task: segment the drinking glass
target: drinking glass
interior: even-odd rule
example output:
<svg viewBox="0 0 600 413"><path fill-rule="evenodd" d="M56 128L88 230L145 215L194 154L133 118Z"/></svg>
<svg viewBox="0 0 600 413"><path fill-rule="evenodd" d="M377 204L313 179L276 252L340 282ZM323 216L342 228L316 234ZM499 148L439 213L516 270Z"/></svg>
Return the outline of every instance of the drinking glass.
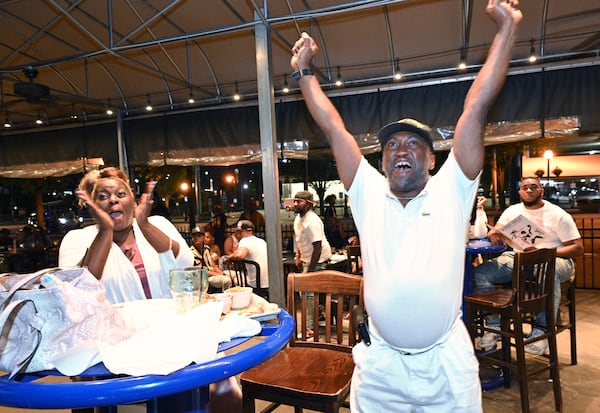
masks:
<svg viewBox="0 0 600 413"><path fill-rule="evenodd" d="M177 313L182 313L190 310L201 303L201 299L206 293L208 289L208 276L206 268L198 267L187 267L183 268L174 268L169 271L169 285L172 296L176 302Z"/></svg>

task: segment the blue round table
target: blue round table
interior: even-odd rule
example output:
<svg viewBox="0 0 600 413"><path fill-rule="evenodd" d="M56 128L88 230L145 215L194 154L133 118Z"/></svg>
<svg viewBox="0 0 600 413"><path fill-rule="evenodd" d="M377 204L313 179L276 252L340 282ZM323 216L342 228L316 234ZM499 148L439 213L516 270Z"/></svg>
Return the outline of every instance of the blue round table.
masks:
<svg viewBox="0 0 600 413"><path fill-rule="evenodd" d="M286 346L294 331L294 320L286 311L280 310L277 324L264 324L261 334L264 338L251 346L229 355L201 364L194 364L167 375L123 376L109 376L85 381L41 382L36 380L46 376L57 375L56 371L25 375L20 381L6 379L7 375L0 378L0 405L19 408L42 409L74 409L136 403L147 401L147 411L170 413L208 413L209 385L240 373L265 361ZM97 376L106 369L101 364L88 369L81 377Z"/></svg>

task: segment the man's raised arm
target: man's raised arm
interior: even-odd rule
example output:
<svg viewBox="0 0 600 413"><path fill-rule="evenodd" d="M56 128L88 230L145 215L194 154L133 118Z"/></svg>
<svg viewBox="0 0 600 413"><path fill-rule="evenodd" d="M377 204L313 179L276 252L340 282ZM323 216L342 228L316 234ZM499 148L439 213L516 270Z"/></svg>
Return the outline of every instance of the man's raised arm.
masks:
<svg viewBox="0 0 600 413"><path fill-rule="evenodd" d="M456 158L463 171L468 178L473 179L477 176L483 165L484 153L483 138L487 114L501 90L505 80L515 39L518 26L523 17L518 5L518 0L489 0L485 11L497 25L497 31L485 62L469 90L465 100L463 112L457 123L453 145Z"/></svg>
<svg viewBox="0 0 600 413"><path fill-rule="evenodd" d="M313 118L325 134L333 153L337 166L338 173L346 189L350 187L361 159L361 152L353 136L346 130L343 120L334 106L322 90L315 75L303 75L297 80L308 108ZM302 33L301 37L295 44L292 50L291 66L293 70L301 73L310 67L310 62L317 52L318 48L313 39L306 33Z"/></svg>

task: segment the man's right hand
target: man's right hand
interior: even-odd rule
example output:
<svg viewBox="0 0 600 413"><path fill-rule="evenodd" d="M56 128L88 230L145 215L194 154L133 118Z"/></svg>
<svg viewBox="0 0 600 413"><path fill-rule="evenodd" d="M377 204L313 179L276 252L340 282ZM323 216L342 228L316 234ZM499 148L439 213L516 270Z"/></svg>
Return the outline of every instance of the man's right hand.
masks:
<svg viewBox="0 0 600 413"><path fill-rule="evenodd" d="M292 56L290 62L292 70L297 71L310 68L311 61L318 52L318 46L310 36L305 32L303 32L300 37L295 43L292 49Z"/></svg>
<svg viewBox="0 0 600 413"><path fill-rule="evenodd" d="M519 8L519 4L518 0L489 0L486 9L487 14L495 21L499 28L503 26L506 22L516 24L520 23L523 17L522 13Z"/></svg>

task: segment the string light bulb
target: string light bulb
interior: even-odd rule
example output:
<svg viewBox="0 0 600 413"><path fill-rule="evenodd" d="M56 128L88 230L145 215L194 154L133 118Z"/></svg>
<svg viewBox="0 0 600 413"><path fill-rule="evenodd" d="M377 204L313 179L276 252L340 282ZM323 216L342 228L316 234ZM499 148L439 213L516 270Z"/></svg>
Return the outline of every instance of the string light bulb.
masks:
<svg viewBox="0 0 600 413"><path fill-rule="evenodd" d="M192 89L190 86L189 91L188 103L191 104L195 103L195 100L193 94Z"/></svg>
<svg viewBox="0 0 600 413"><path fill-rule="evenodd" d="M289 88L287 78L287 73L284 73L284 86L283 84L282 92L286 94L289 93Z"/></svg>
<svg viewBox="0 0 600 413"><path fill-rule="evenodd" d="M337 78L335 82L335 86L337 87L341 87L343 84L343 83L340 70L340 66L337 66Z"/></svg>
<svg viewBox="0 0 600 413"><path fill-rule="evenodd" d="M396 58L395 63L394 74L394 78L397 82L398 81L402 79L402 74L400 70L399 63L399 58Z"/></svg>
<svg viewBox="0 0 600 413"><path fill-rule="evenodd" d="M466 57L466 51L465 47L461 47L460 60L459 59L458 69L460 70L464 70L467 68Z"/></svg>
<svg viewBox="0 0 600 413"><path fill-rule="evenodd" d="M41 125L45 122L43 122L41 114L39 108L37 112L37 117L35 121L35 122L37 125Z"/></svg>
<svg viewBox="0 0 600 413"><path fill-rule="evenodd" d="M109 98L108 101L105 113L109 116L112 116L114 113L111 106L111 101Z"/></svg>
<svg viewBox="0 0 600 413"><path fill-rule="evenodd" d="M530 54L528 59L529 63L534 63L538 60L537 59L536 53L534 45L534 40L533 37L530 41L531 45L530 50Z"/></svg>
<svg viewBox="0 0 600 413"><path fill-rule="evenodd" d="M75 107L75 104L72 104L72 114L70 116L71 119L74 120L78 119L78 115L77 111Z"/></svg>
<svg viewBox="0 0 600 413"><path fill-rule="evenodd" d="M152 106L149 93L147 95L147 104L145 108L147 112L148 111L149 112L153 110L153 106Z"/></svg>
<svg viewBox="0 0 600 413"><path fill-rule="evenodd" d="M240 93L239 95L238 83L239 82L235 81L235 92L233 96L234 101L239 101L241 98Z"/></svg>

